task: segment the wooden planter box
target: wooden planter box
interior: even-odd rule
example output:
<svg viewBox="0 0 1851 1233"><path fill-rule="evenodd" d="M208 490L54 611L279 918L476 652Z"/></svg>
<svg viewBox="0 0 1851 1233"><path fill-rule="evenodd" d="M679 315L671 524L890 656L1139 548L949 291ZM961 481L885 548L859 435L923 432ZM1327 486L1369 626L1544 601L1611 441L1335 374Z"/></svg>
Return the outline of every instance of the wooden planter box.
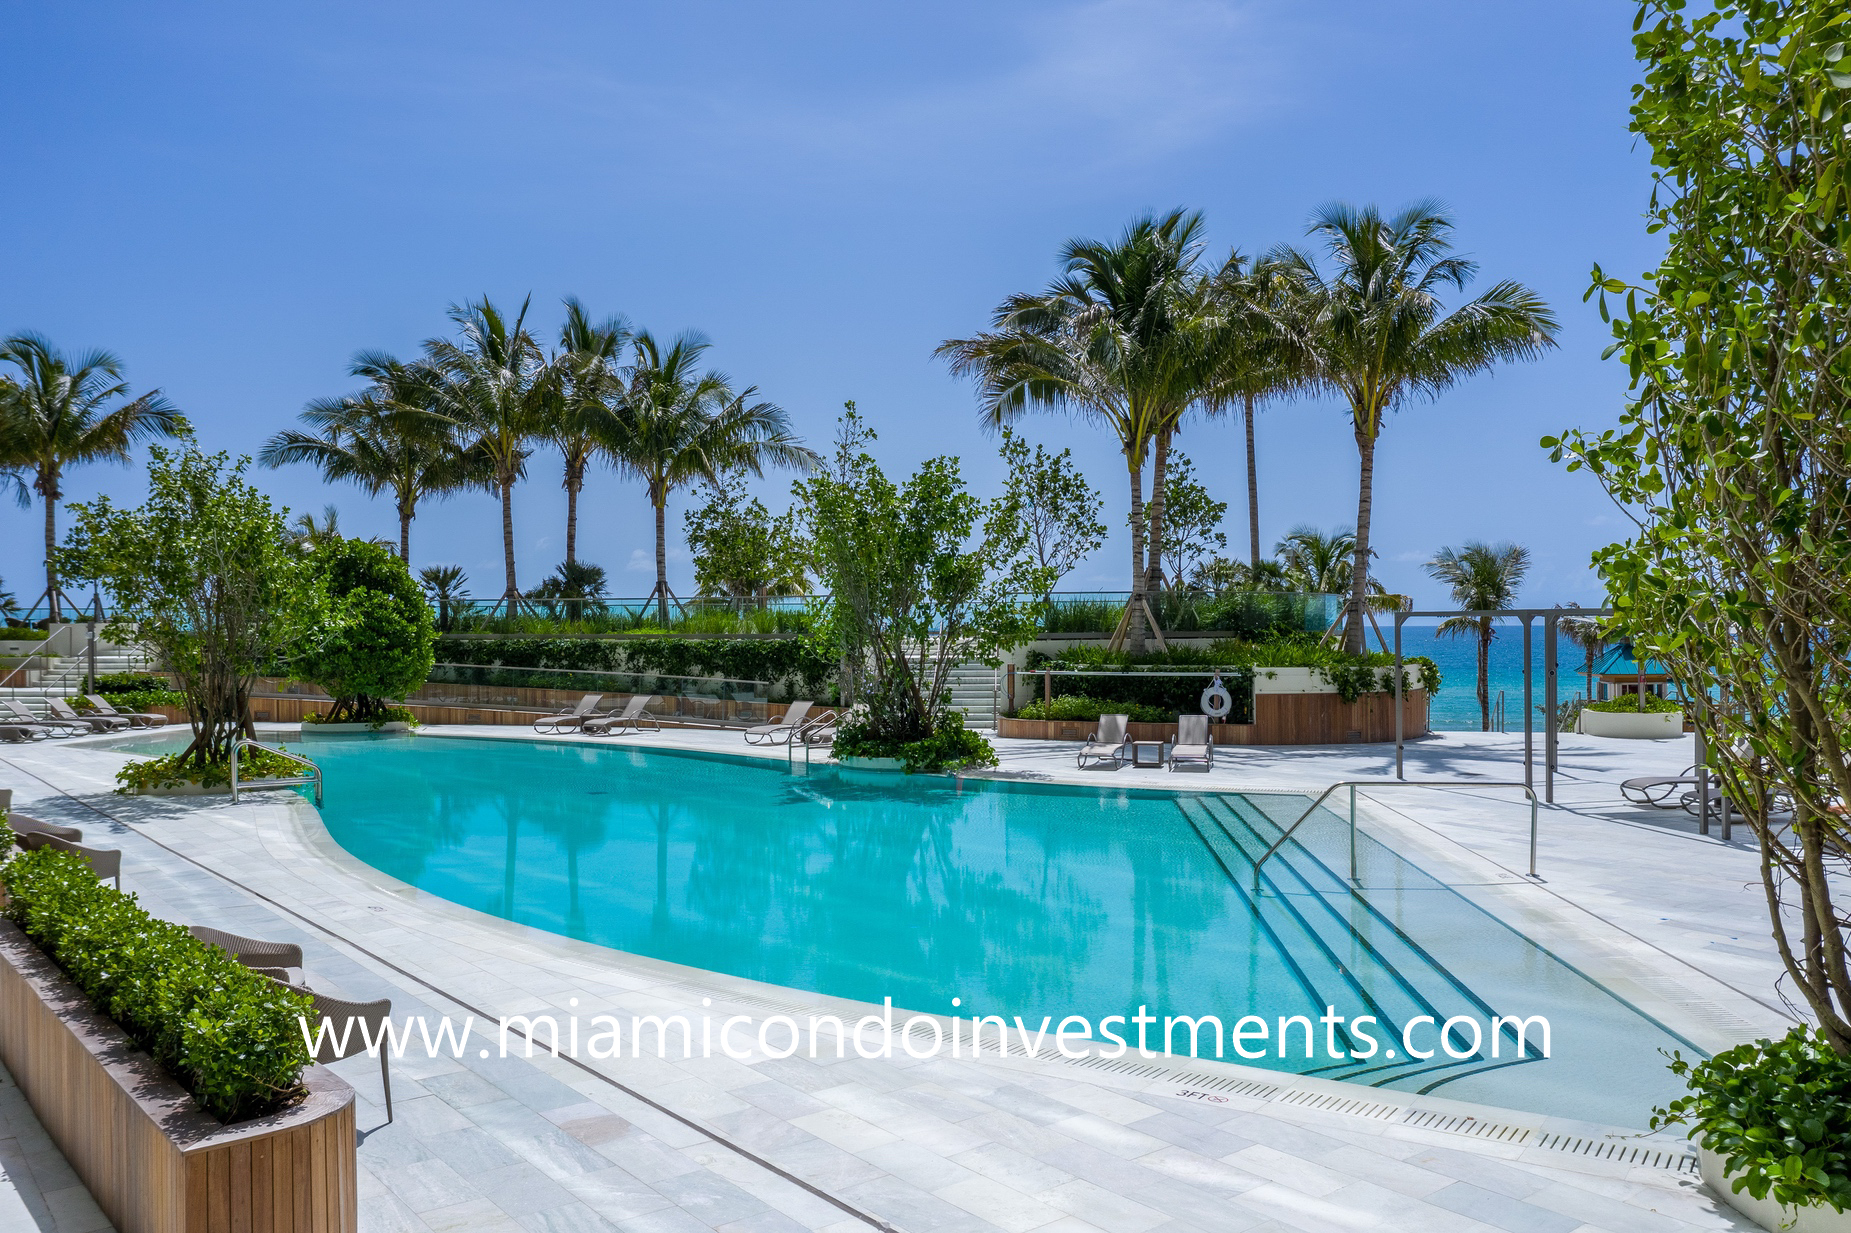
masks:
<svg viewBox="0 0 1851 1233"><path fill-rule="evenodd" d="M354 1093L341 1079L319 1066L304 1071L308 1096L294 1108L227 1127L209 1115L114 1024L94 1009L79 989L12 922L0 921L0 1056L56 1144L119 1233L355 1233L358 1227Z"/></svg>
<svg viewBox="0 0 1851 1233"><path fill-rule="evenodd" d="M1246 745L1304 745L1393 742L1395 736L1393 694L1364 694L1353 703L1344 703L1335 692L1319 693L1261 693L1255 695L1255 724L1210 724L1213 741L1219 747ZM1028 720L1005 718L999 720L998 736L1083 741L1097 728L1096 720ZM1427 691L1416 689L1403 694L1404 737L1425 736L1430 728ZM1129 722L1128 733L1133 740L1174 740L1176 724Z"/></svg>

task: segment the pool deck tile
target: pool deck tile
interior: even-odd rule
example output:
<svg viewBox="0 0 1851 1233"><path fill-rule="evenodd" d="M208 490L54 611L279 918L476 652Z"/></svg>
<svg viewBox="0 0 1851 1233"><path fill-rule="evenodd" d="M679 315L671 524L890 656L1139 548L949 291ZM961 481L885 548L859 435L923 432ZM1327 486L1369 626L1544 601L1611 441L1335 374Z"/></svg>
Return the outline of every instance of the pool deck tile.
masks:
<svg viewBox="0 0 1851 1233"><path fill-rule="evenodd" d="M710 1137L723 1134L793 1176L908 1233L1020 1230L1054 1233L1246 1233L1371 1229L1667 1233L1749 1228L1687 1176L1377 1123L1232 1094L1216 1105L1181 1099L1163 1082L1115 1078L1045 1060L624 1058L582 1070L552 1057L424 1058L392 1060L396 1121L385 1126L376 1061L356 1057L334 1067L359 1093L362 1228L410 1233L587 1233L591 1230L866 1233L865 1221ZM0 775L21 809L80 826L125 854L126 885L156 914L303 942L315 982L351 996L392 996L397 1014L457 1011L423 980L494 1014L563 1012L567 997L626 1013L692 1013L748 994L789 1004L855 1007L556 938L442 903L344 857L299 798L257 797L245 803L117 799L106 791L122 756L79 740L4 751ZM1517 928L1548 935L1554 947L1680 1030L1713 1042L1779 1029L1782 1013L1766 993L1779 969L1757 920L1752 855L1740 830L1728 845L1672 817L1615 805L1613 783L1622 775L1682 769L1689 742L1601 742L1564 737L1561 806L1545 813L1541 884L1524 879L1528 810L1497 790L1365 794L1365 824ZM0 1076L0 1228L12 1209L42 1233L87 1233L108 1228L11 1085ZM1386 770L1380 746L1334 750L1227 750L1210 777L1125 770L1113 785L1290 791ZM1471 734L1409 745L1414 776L1510 777L1518 739ZM1069 750L1005 740L999 775L1052 782L1105 782L1073 771ZM662 742L739 754L736 738L677 732ZM697 1130L613 1087L601 1073L709 1128ZM522 732L482 729L468 735L513 738ZM765 1013L750 1000L727 1013Z"/></svg>

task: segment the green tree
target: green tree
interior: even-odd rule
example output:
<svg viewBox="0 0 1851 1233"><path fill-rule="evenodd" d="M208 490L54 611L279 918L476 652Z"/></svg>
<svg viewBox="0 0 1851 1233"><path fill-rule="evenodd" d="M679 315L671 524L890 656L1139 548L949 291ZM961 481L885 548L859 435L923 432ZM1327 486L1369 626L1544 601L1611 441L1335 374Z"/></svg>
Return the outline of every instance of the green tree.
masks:
<svg viewBox="0 0 1851 1233"><path fill-rule="evenodd" d="M135 510L118 509L107 497L71 506L76 522L57 558L67 576L98 585L112 597L111 637L147 648L178 683L195 735L182 757L201 768L228 764L233 740L249 731L246 702L257 674L285 669L322 623L322 599L309 578L309 563L285 527L285 516L243 478L249 459L232 464L224 453L206 456L190 445L180 453L152 446L147 501Z"/></svg>
<svg viewBox="0 0 1851 1233"><path fill-rule="evenodd" d="M1312 382L1342 396L1348 404L1360 463L1359 492L1345 650L1357 654L1363 650L1371 549L1375 448L1387 415L1413 395L1435 397L1462 379L1505 361L1534 358L1555 344L1557 318L1537 294L1515 281L1501 281L1478 297L1446 313L1439 297L1447 288L1462 289L1476 273L1476 264L1451 252L1452 219L1437 203L1423 200L1386 219L1372 206L1327 205L1315 214L1309 231L1324 247L1329 269L1321 269L1314 255L1294 248L1279 249L1268 260L1293 278L1291 314Z"/></svg>
<svg viewBox="0 0 1851 1233"><path fill-rule="evenodd" d="M187 432L187 420L155 390L131 399L120 359L100 349L68 358L41 334L23 333L0 341L0 362L13 366L19 374L0 393L0 462L30 474L32 487L44 501L44 542L48 615L53 622L60 620L62 595L57 574L56 507L61 498L63 473L72 466L107 460L127 462L134 443L158 437L171 437Z"/></svg>
<svg viewBox="0 0 1851 1233"><path fill-rule="evenodd" d="M431 611L404 562L384 547L350 538L323 544L310 556L310 584L320 590L322 621L291 673L299 679L321 685L334 699L327 722L371 722L383 717L389 701L401 701L427 680L433 663L434 630Z"/></svg>
<svg viewBox="0 0 1851 1233"><path fill-rule="evenodd" d="M1834 1051L1851 1055L1851 961L1844 908L1834 901L1851 854L1851 828L1840 807L1851 798L1851 548L1851 258L1845 239L1851 211L1851 136L1844 128L1851 87L1844 5L1826 0L1751 0L1719 8L1657 0L1639 6L1634 44L1641 67L1630 127L1651 149L1655 184L1646 217L1665 257L1636 285L1594 271L1590 295L1621 297L1611 350L1629 366L1632 390L1617 429L1544 438L1554 455L1593 473L1638 526L1633 536L1594 555L1616 614L1609 629L1661 663L1686 697L1719 699L1694 713L1724 792L1756 835L1773 937L1791 983ZM1784 1203L1811 1203L1819 1189L1804 1176L1781 1178L1774 1194ZM1791 802L1791 819L1778 815L1774 801Z"/></svg>
<svg viewBox="0 0 1851 1233"><path fill-rule="evenodd" d="M1531 562L1527 548L1511 543L1492 545L1469 541L1462 549L1442 548L1426 567L1432 578L1448 585L1452 601L1465 611L1486 612L1511 608ZM1481 730L1491 731L1491 712L1489 694L1489 653L1500 618L1484 616L1451 616L1437 627L1441 636L1472 636L1476 639L1477 661L1477 694L1481 708Z"/></svg>
<svg viewBox="0 0 1851 1233"><path fill-rule="evenodd" d="M1053 455L1038 444L1032 448L1008 427L1003 427L1000 454L1008 469L1005 494L1019 517L1025 537L1025 564L1047 574L1049 591L1102 543L1108 529L1098 518L1103 499L1073 463L1070 448Z"/></svg>
<svg viewBox="0 0 1851 1233"><path fill-rule="evenodd" d="M554 573L528 593L528 598L538 601L548 617L562 615L569 620L581 619L588 613L605 611L607 572L601 567L584 561L563 561Z"/></svg>
<svg viewBox="0 0 1851 1233"><path fill-rule="evenodd" d="M551 406L551 414L544 436L562 452L564 486L567 496L566 558L559 577L576 564L578 502L590 463L599 451L597 425L609 416L612 404L622 393L622 380L617 368L619 357L633 335L625 318L617 314L595 324L576 297L566 298L567 317L553 365L559 376L559 397Z"/></svg>
<svg viewBox="0 0 1851 1233"><path fill-rule="evenodd" d="M656 584L651 597L657 601L659 622L668 624L666 508L674 490L700 478L716 483L723 473L738 471L761 477L768 465L808 472L817 465L819 456L799 442L784 411L772 402L756 400L756 386L736 392L727 378L717 371L700 372L698 366L710 343L696 334L682 334L665 349L647 330L634 335L632 362L623 369L624 390L597 429L599 443L619 469L643 481L654 513Z"/></svg>
<svg viewBox="0 0 1851 1233"><path fill-rule="evenodd" d="M438 338L426 341L423 371L429 376L429 407L455 423L464 451L481 465L501 499L505 584L501 600L510 616L520 608L523 598L517 582L512 506L512 489L524 476L532 442L545 436L554 419L560 381L559 370L546 362L538 344L525 326L526 299L512 322L485 297L470 304L451 307L449 314L460 330L460 341Z"/></svg>
<svg viewBox="0 0 1851 1233"><path fill-rule="evenodd" d="M804 512L818 578L830 595L827 627L847 667L843 700L863 706L840 749L881 750L933 739L949 728L961 728L961 717L949 710L949 672L956 663L972 657L990 658L1034 635L1038 605L1019 602L1014 593L1042 594L1047 590L1045 569L1022 577L1008 568L1022 558L1023 534L1004 497L988 507L965 489L954 456L930 458L902 484L889 479L866 449L875 437L849 402L846 407L832 468L794 486ZM964 753L982 759L988 747L962 746Z"/></svg>
<svg viewBox="0 0 1851 1233"><path fill-rule="evenodd" d="M1205 555L1227 547L1227 535L1219 529L1228 507L1227 503L1215 501L1204 486L1196 479L1192 462L1179 449L1172 452L1169 462L1170 472L1167 482L1166 514L1168 525L1163 544L1166 576L1179 588L1203 565Z"/></svg>
<svg viewBox="0 0 1851 1233"><path fill-rule="evenodd" d="M361 394L313 400L300 417L314 432L286 429L273 436L258 454L260 464L273 468L303 462L317 467L326 480L353 482L369 495L391 492L399 525L398 551L408 562L410 529L420 502L427 497L444 497L467 487L487 487L488 475L479 458L465 456L457 440L455 421L431 409L430 374L381 353L365 352L355 358L349 373L370 378L373 386Z"/></svg>
<svg viewBox="0 0 1851 1233"><path fill-rule="evenodd" d="M1339 595L1350 593L1353 580L1355 534L1346 528L1327 533L1308 525L1301 525L1294 528L1275 545L1275 558L1282 572L1281 580L1287 588L1310 593Z"/></svg>
<svg viewBox="0 0 1851 1233"><path fill-rule="evenodd" d="M1212 391L1220 363L1211 283L1200 267L1202 216L1179 210L1135 221L1115 244L1075 238L1062 250L1063 275L1040 293L1011 295L994 311L991 330L968 338L947 340L936 350L956 374L976 377L984 422L1000 426L1033 409L1077 414L1107 427L1117 437L1128 468L1132 538L1132 596L1121 632L1134 652L1145 649L1149 590L1161 571L1167 456L1172 436L1186 412ZM1152 463L1151 509L1144 508L1143 472Z"/></svg>
<svg viewBox="0 0 1851 1233"><path fill-rule="evenodd" d="M456 616L463 605L468 602L467 585L468 579L461 567L452 565L431 565L419 572L420 583L430 603L436 606L438 630L448 633L454 626Z"/></svg>
<svg viewBox="0 0 1851 1233"><path fill-rule="evenodd" d="M730 473L709 486L709 500L684 514L684 531L694 558L696 588L700 594L763 604L772 598L802 595L808 590L807 551L794 509L774 518L764 504L746 493L743 473Z"/></svg>

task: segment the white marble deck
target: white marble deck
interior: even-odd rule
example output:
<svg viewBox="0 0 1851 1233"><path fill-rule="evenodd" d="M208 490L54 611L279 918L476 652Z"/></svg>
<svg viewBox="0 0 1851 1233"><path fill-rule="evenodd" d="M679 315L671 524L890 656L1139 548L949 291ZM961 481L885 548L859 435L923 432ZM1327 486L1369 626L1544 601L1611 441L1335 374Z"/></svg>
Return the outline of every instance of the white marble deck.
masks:
<svg viewBox="0 0 1851 1233"><path fill-rule="evenodd" d="M1607 1129L1366 1089L1374 1107L1345 1111L1320 1097L1357 1089L1188 1060L1147 1074L1109 1074L1053 1060L813 1060L641 1059L576 1067L551 1059L407 1058L393 1062L396 1121L384 1127L376 1062L338 1063L362 1097L363 1227L384 1230L732 1230L844 1229L1114 1231L1399 1229L1658 1230L1745 1228L1685 1173L1537 1147L1544 1129L1625 1145ZM304 942L313 980L354 996L392 996L396 1013L461 1014L453 998L493 1015L569 1011L569 997L631 1013L765 1012L853 1005L623 954L489 918L430 897L360 864L332 845L305 801L278 793L244 803L124 800L104 791L122 756L78 741L0 749L0 786L16 790L16 808L78 825L125 853L125 885L162 916ZM1617 779L1685 765L1689 742L1610 742L1564 737L1558 807L1542 813L1538 883L1525 878L1529 814L1518 793L1492 789L1375 791L1363 797L1364 826L1426 868L1708 1048L1784 1028L1750 847L1697 836L1689 820L1618 805ZM1208 780L1227 791L1306 789L1392 771L1392 748L1226 750ZM1451 735L1409 745L1409 778L1520 779L1521 737ZM1204 786L1202 772L1075 771L1069 749L1002 741L1003 775L1157 786ZM1408 1124L1409 1110L1467 1114L1533 1131L1518 1143ZM632 739L741 752L736 734L666 733ZM1189 1075L1263 1083L1207 1103ZM475 737L525 737L515 730L446 729Z"/></svg>

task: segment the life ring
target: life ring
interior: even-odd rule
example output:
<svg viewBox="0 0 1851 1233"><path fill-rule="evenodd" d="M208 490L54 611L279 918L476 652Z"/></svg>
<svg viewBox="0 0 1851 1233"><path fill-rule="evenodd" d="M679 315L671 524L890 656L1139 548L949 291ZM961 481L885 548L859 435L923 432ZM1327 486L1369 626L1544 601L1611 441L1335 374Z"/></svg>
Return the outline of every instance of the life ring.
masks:
<svg viewBox="0 0 1851 1233"><path fill-rule="evenodd" d="M1214 719L1222 719L1230 713L1233 701L1231 693L1222 683L1218 672L1210 684L1201 694L1200 703L1203 712Z"/></svg>

